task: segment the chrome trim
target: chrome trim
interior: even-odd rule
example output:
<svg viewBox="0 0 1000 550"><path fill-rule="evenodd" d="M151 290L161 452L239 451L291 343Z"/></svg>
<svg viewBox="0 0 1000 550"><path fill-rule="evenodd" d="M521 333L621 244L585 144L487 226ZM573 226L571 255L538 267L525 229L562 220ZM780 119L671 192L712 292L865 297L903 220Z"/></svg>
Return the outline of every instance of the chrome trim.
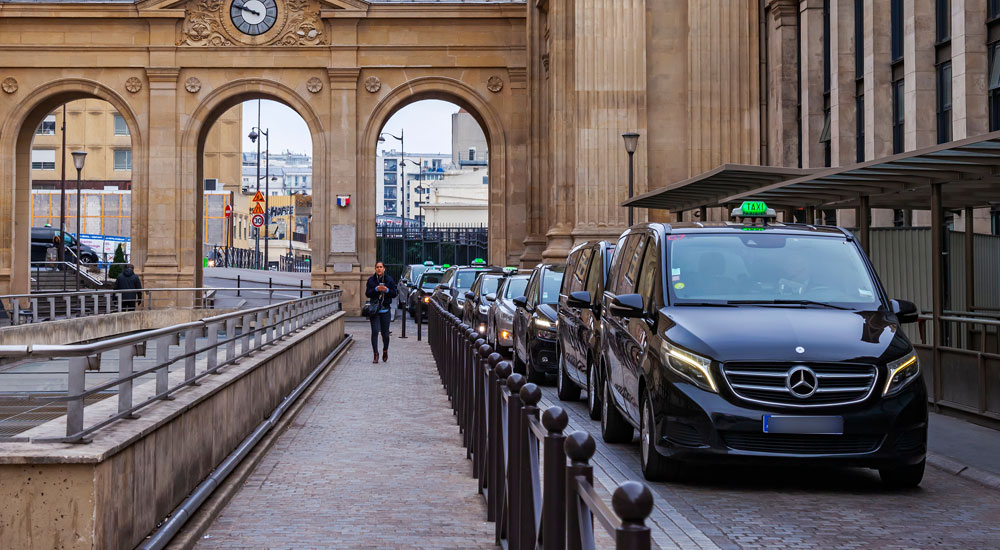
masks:
<svg viewBox="0 0 1000 550"><path fill-rule="evenodd" d="M790 370L798 366L809 365L806 363L789 365L784 372L755 372L751 370L747 370L750 365L739 361L732 361L738 365L737 370L727 371L725 362L719 365L719 370L726 385L735 397L746 402L762 405L795 408L811 408L844 406L864 402L873 394L878 377L878 367L871 364L852 364L853 366L866 367L871 371L854 374L850 373L828 373L824 376L816 372L817 378L838 379L856 378L866 383L867 387L838 387L818 388L813 395L821 393L828 394L855 392L868 390L862 397L852 400L827 403L810 403L808 399L801 399L796 402L784 402L753 398L740 394L739 389L762 391L771 391L795 398L794 394L790 393L783 383L781 386L761 386L753 384L739 384L731 382L729 378L730 374L736 375L757 376L764 378L785 378ZM760 362L761 365L773 366L775 364Z"/></svg>

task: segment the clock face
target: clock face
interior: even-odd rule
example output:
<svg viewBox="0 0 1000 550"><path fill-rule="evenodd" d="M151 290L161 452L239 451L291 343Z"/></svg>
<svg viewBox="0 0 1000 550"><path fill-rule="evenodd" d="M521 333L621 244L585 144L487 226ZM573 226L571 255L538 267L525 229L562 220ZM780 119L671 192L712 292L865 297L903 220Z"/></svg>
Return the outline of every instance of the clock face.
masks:
<svg viewBox="0 0 1000 550"><path fill-rule="evenodd" d="M277 18L277 6L275 0L233 0L230 11L230 16L235 27L245 34L254 36L263 34L272 28Z"/></svg>

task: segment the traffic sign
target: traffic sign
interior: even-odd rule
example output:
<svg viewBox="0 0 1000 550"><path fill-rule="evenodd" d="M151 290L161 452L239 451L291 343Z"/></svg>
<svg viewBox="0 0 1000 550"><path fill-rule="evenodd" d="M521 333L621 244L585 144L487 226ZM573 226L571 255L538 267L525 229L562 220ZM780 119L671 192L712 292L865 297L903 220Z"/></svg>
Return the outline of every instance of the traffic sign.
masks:
<svg viewBox="0 0 1000 550"><path fill-rule="evenodd" d="M224 210L224 217L229 219L232 215L232 207L230 204L226 204Z"/></svg>
<svg viewBox="0 0 1000 550"><path fill-rule="evenodd" d="M263 214L254 214L251 218L251 223L255 228L259 228L263 226L265 221Z"/></svg>
<svg viewBox="0 0 1000 550"><path fill-rule="evenodd" d="M260 203L256 203L253 209L252 208L251 214L258 215L263 215L265 212Z"/></svg>
<svg viewBox="0 0 1000 550"><path fill-rule="evenodd" d="M252 200L252 202L263 202L266 200L265 199L262 193L258 190Z"/></svg>

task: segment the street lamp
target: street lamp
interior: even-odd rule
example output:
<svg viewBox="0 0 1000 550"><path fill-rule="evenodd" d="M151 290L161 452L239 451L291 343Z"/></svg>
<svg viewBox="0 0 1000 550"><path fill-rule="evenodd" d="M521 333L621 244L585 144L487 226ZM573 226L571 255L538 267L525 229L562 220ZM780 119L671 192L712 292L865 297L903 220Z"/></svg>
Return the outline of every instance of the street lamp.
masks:
<svg viewBox="0 0 1000 550"><path fill-rule="evenodd" d="M257 144L257 180L256 191L260 191L259 183L261 178L260 173L260 142L257 141L259 136L263 135L265 139L265 209L265 221L264 226L265 230L264 263L265 268L269 268L268 259L269 237L268 227L269 227L269 164L269 133L267 129L263 130L256 126L251 128L251 131L248 136L251 142ZM258 229L256 240L256 247L258 255L260 251L259 242L260 238ZM259 122L259 111L258 113L258 124ZM277 180L274 176L272 179Z"/></svg>
<svg viewBox="0 0 1000 550"><path fill-rule="evenodd" d="M628 152L629 166L628 193L629 200L633 195L633 186L634 178L633 159L639 138L640 134L633 132L627 132L622 134L626 151ZM633 224L633 209L630 205L628 209L628 224L631 228Z"/></svg>
<svg viewBox="0 0 1000 550"><path fill-rule="evenodd" d="M74 151L72 154L74 165L77 171L76 200L76 257L75 261L76 271L76 289L79 290L80 278L80 261L81 253L80 234L81 206L81 174L84 166L87 153L84 151Z"/></svg>

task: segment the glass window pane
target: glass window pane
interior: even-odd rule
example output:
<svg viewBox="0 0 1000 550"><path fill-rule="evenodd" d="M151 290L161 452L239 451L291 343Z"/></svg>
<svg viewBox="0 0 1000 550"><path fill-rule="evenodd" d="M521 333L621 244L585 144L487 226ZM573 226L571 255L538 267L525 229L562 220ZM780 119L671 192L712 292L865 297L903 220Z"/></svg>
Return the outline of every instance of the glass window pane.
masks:
<svg viewBox="0 0 1000 550"><path fill-rule="evenodd" d="M1000 52L1000 43L995 43L990 45L990 54L991 60L989 74L989 90L1000 88L1000 55L997 54Z"/></svg>
<svg viewBox="0 0 1000 550"><path fill-rule="evenodd" d="M118 114L114 114L114 134L117 135L126 136L130 135L128 127L123 117Z"/></svg>

